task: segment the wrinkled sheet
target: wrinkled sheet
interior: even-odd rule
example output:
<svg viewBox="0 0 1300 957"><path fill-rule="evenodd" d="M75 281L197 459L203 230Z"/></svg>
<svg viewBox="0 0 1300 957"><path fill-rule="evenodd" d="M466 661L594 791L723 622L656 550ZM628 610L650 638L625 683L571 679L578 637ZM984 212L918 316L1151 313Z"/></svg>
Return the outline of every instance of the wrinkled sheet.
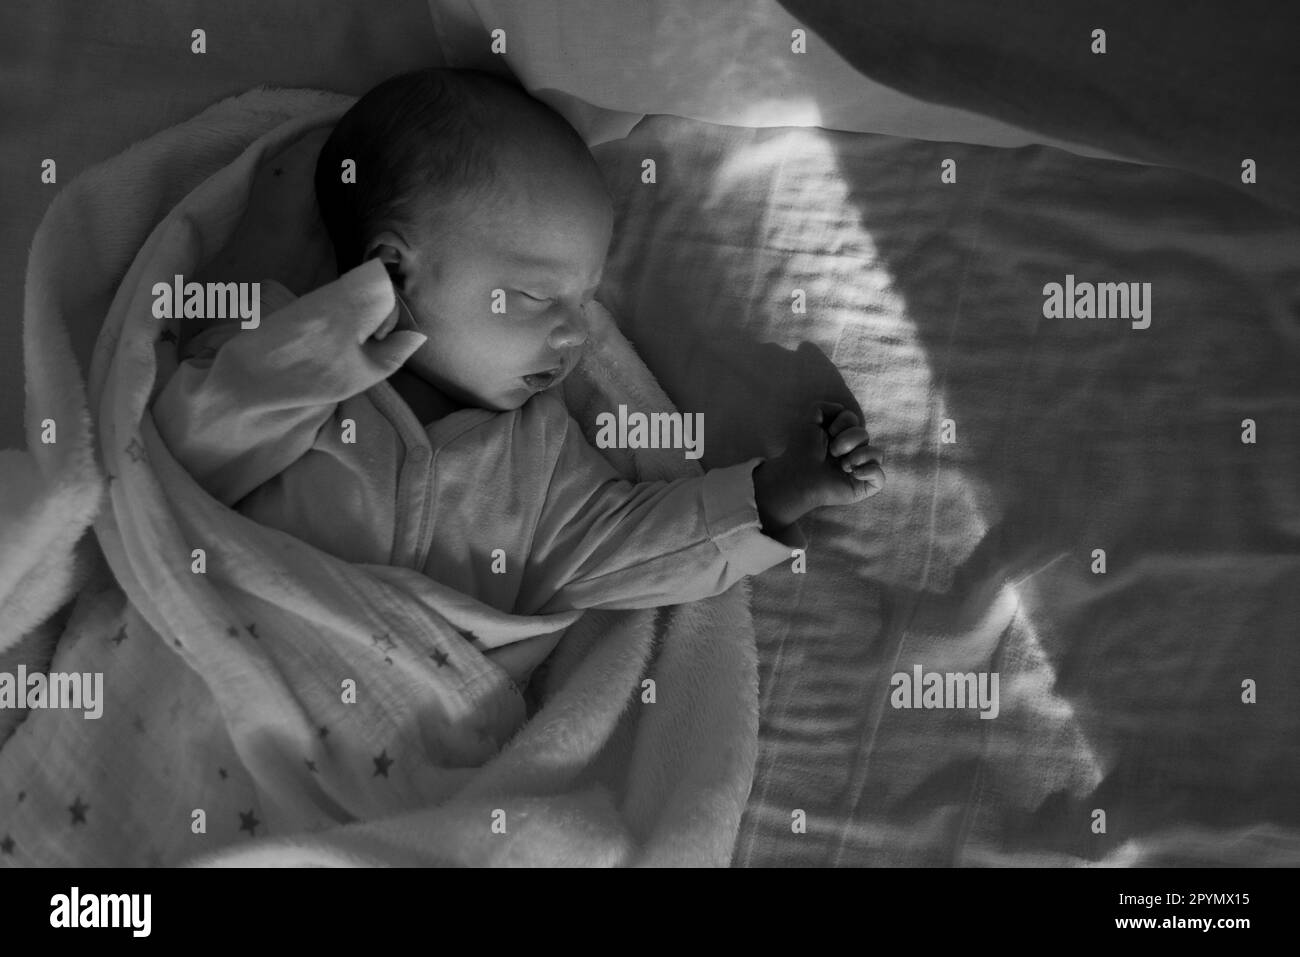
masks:
<svg viewBox="0 0 1300 957"><path fill-rule="evenodd" d="M1194 171L1212 180L1246 190L1263 201L1300 213L1300 171L1293 160L1300 148L1300 126L1295 119L1295 92L1300 86L1300 59L1295 55L1296 8L1277 4L1234 5L1163 0L1052 0L871 0L778 0L786 12L810 28L859 72L861 84L880 85L921 102L920 113L942 108L979 114L989 124L1033 131L1037 143L1052 144L1055 137L1143 162ZM1250 184L1243 182L1243 161L1249 158L1258 169ZM953 131L948 138L981 143Z"/></svg>
<svg viewBox="0 0 1300 957"><path fill-rule="evenodd" d="M1082 158L1048 148L1009 150L802 129L747 130L653 116L623 141L596 149L618 202L616 240L601 296L680 409L705 412L709 466L780 449L784 434L814 398L855 400L886 459L887 489L865 504L811 515L806 574L775 568L752 583L760 659L760 755L735 865L1300 864L1300 713L1294 683L1300 610L1300 444L1296 387L1298 222L1188 173ZM1082 281L1150 281L1153 321L1144 331L1121 319L1044 319L1044 285L1070 274ZM891 676L920 664L927 671L1000 673L1000 713L992 720L971 711L892 708ZM657 159L657 184L640 182L641 158ZM940 183L942 159L956 159L957 183ZM1257 443L1241 442L1243 418L1256 421ZM1257 704L1243 703L1243 680L1257 682ZM1094 573L1094 549L1105 550L1105 574ZM806 292L806 313L794 311L796 289ZM940 442L945 418L957 441Z"/></svg>
<svg viewBox="0 0 1300 957"><path fill-rule="evenodd" d="M809 26L819 19L794 16L776 0L557 0L428 0L440 59L449 66L511 72L536 96L552 104L593 144L623 137L645 114L668 114L714 123L752 127L803 126L1005 146L1047 143L1114 159L1114 152L1080 144L1067 130L1055 136L1033 127L1019 127L977 112L914 96L862 73L852 50L842 55L835 37L824 39ZM863 15L858 8L848 11L850 19Z"/></svg>

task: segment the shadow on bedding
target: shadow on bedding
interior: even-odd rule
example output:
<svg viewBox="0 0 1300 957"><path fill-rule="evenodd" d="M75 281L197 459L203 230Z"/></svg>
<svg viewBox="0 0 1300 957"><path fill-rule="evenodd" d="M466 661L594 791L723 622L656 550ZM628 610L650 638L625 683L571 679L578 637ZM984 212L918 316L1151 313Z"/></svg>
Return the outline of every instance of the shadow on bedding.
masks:
<svg viewBox="0 0 1300 957"><path fill-rule="evenodd" d="M910 332L932 374L922 442L911 445L890 426L880 432L886 449L901 443L916 454L912 476L944 502L945 488L964 487L968 507L912 527L928 544L917 585L882 581L876 698L892 670L970 671L982 656L1001 676L1002 714L982 728L969 723L937 733L933 714L880 707L859 728L858 773L832 817L847 810L831 859L837 863L1006 863L1087 861L1123 864L1296 864L1300 767L1294 759L1300 707L1284 694L1248 703L1245 680L1259 685L1300 663L1291 635L1300 616L1295 520L1300 504L1292 477L1300 460L1300 442L1286 424L1300 409L1288 369L1293 367L1300 269L1287 253L1300 239L1300 220L1186 173L1085 159L1047 148L1007 150L827 133L853 209L906 319L891 330L871 321L851 323L839 339L836 364L897 383L878 356ZM1140 330L1129 318L1045 319L1044 285L1082 281L1151 282L1152 326ZM864 396L870 420L901 401L879 386ZM971 550L945 548L941 540L962 525L979 536ZM1268 423L1269 443L1243 444L1244 418ZM937 552L954 559L950 582L927 580ZM957 183L941 183L942 163L956 161Z"/></svg>
<svg viewBox="0 0 1300 957"><path fill-rule="evenodd" d="M617 202L616 238L600 295L680 409L706 412L707 467L774 453L809 401L851 394L886 458L887 490L859 508L817 511L802 523L809 542L807 574L776 568L752 583L760 662L761 754L735 858L737 864L1245 863L1259 842L1233 839L1230 829L1300 828L1297 705L1278 690L1248 706L1240 686L1300 667L1291 634L1300 616L1296 554L1300 449L1288 424L1300 410L1289 376L1297 340L1297 221L1192 175L1034 148L1006 150L802 129L752 130L651 116L626 139L596 150ZM970 712L892 708L891 678L920 664L925 670L1000 673L1001 711L990 721ZM1124 319L1045 319L1043 287L1072 275L1081 281L1151 282L1151 326L1140 330ZM1249 415L1270 440L1244 446L1239 422ZM643 158L657 158L659 187L641 183ZM1203 833L1196 843L1161 838L1169 831ZM793 809L807 813L807 833L791 830ZM956 182L941 182L945 159L955 161Z"/></svg>

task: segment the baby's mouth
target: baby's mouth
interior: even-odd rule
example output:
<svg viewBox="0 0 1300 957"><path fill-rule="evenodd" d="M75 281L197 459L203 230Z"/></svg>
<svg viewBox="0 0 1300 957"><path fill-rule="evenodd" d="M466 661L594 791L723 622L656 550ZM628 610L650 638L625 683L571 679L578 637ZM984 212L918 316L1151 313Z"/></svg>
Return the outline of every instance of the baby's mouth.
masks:
<svg viewBox="0 0 1300 957"><path fill-rule="evenodd" d="M522 377L527 386L534 391L543 391L557 382L564 374L564 366L558 366L542 372L526 375Z"/></svg>

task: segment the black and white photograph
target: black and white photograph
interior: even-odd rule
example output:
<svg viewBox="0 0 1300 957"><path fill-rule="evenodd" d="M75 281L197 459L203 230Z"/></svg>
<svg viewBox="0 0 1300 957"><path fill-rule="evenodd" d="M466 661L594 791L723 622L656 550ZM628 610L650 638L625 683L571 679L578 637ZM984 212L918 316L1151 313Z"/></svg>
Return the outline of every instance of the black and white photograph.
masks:
<svg viewBox="0 0 1300 957"><path fill-rule="evenodd" d="M1293 5L1060 0L7 0L0 26L0 864L30 875L275 868L729 868L962 872L973 894L992 872L1047 887L1063 871L1147 873L1083 910L1113 936L1159 927L1249 940L1251 899L1231 873L1300 867L1300 13ZM67 881L30 923L149 937L149 900L88 879Z"/></svg>

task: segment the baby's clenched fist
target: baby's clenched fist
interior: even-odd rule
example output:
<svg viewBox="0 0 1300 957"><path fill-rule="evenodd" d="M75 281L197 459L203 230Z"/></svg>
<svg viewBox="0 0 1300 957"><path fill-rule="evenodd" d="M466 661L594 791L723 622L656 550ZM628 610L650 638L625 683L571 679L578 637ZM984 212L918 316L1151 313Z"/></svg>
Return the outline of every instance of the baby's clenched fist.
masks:
<svg viewBox="0 0 1300 957"><path fill-rule="evenodd" d="M765 530L771 533L784 528L812 509L823 506L853 504L875 495L884 488L883 451L870 444L870 436L854 414L839 403L817 402L811 412L808 424L800 427L789 446L781 455L758 466L754 473L755 501Z"/></svg>

